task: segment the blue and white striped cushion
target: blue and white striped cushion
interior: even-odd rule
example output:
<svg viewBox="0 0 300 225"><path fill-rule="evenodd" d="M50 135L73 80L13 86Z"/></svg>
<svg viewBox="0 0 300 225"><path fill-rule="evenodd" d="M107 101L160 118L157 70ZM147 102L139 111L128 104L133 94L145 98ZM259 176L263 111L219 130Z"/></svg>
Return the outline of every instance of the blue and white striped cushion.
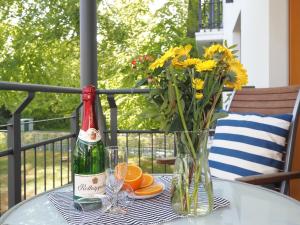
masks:
<svg viewBox="0 0 300 225"><path fill-rule="evenodd" d="M286 148L286 140L288 136L290 124L292 117L290 114L270 115L267 116L255 114L245 114L229 113L228 117L224 118L218 120L212 145L209 156L209 163L212 175L213 176L225 179L233 180L239 177L277 172L283 168L284 164L282 161L283 153Z"/></svg>

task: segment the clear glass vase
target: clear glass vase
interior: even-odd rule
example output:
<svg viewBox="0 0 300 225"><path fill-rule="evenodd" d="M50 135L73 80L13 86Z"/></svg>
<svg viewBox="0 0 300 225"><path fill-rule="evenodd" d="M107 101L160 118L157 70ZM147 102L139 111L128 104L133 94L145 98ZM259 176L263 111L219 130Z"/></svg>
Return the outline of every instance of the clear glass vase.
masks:
<svg viewBox="0 0 300 225"><path fill-rule="evenodd" d="M208 214L212 211L213 205L213 192L211 176L208 161L208 153L207 144L209 133L208 129L204 131L194 132L175 132L177 155L175 163L174 172L171 185L171 202L173 210L180 215L199 216Z"/></svg>

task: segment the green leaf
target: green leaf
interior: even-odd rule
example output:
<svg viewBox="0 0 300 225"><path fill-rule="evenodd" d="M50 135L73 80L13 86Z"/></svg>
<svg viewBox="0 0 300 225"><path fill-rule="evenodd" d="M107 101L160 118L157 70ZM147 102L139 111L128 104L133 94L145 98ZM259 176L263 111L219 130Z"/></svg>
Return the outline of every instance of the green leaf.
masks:
<svg viewBox="0 0 300 225"><path fill-rule="evenodd" d="M226 41L225 39L223 43L226 48L228 48L228 46L227 39Z"/></svg>
<svg viewBox="0 0 300 225"><path fill-rule="evenodd" d="M229 49L234 49L239 45L235 44L231 46L230 45Z"/></svg>
<svg viewBox="0 0 300 225"><path fill-rule="evenodd" d="M228 81L233 83L234 82L235 82L237 78L236 77L236 73L232 71L229 71L227 74L227 79Z"/></svg>
<svg viewBox="0 0 300 225"><path fill-rule="evenodd" d="M184 130L182 124L178 115L176 115L174 119L173 119L169 128L168 132L182 131Z"/></svg>
<svg viewBox="0 0 300 225"><path fill-rule="evenodd" d="M142 79L137 82L135 87L138 88L136 87L140 87L147 84L148 82L147 78L144 78Z"/></svg>

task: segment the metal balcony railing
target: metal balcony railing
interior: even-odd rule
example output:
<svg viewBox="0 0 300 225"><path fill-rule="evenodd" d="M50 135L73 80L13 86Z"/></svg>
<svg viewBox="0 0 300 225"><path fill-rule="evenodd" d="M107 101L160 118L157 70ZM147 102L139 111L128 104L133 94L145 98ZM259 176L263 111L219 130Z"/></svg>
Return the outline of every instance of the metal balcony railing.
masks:
<svg viewBox="0 0 300 225"><path fill-rule="evenodd" d="M13 114L7 125L0 125L0 136L5 136L5 144L1 143L0 137L0 214L19 202L37 194L66 184L72 182L71 169L71 153L74 146L79 130L81 101L78 105L71 116L67 117L50 119L35 121L21 121L21 113L34 98L36 92L62 94L66 93L71 94L81 94L81 88L71 88L42 85L13 83L11 82L0 82L0 91L20 91L27 92L27 96ZM167 134L158 130L119 130L117 122L117 107L114 96L120 94L130 95L148 93L150 89L118 89L114 90L97 90L97 94L106 96L110 109L110 130L103 130L105 145L119 145L126 146L128 150L129 161L138 164L145 171L151 173L168 173L172 172L172 167L164 165L156 165L155 161L157 157L167 157L176 156L175 138L173 134ZM22 127L33 127L24 125L34 124L35 128L39 123L56 121L54 120L67 121L70 128L69 132L59 132L40 138L35 138L28 143L25 136L33 133L22 131ZM43 132L37 131L33 135L41 136ZM224 88L224 92L232 89Z"/></svg>
<svg viewBox="0 0 300 225"><path fill-rule="evenodd" d="M208 30L219 29L218 30L223 28L223 1L221 0L199 0L199 31L204 31Z"/></svg>
<svg viewBox="0 0 300 225"><path fill-rule="evenodd" d="M42 85L13 83L9 82L0 82L0 91L20 91L27 92L27 96L17 109L13 114L8 123L4 125L0 125L1 135L5 137L5 144L0 143L0 215L8 209L19 202L37 194L66 184L72 182L71 169L71 152L74 146L79 130L81 102L78 102L78 106L70 117L59 118L55 118L55 120L63 120L68 121L70 128L70 132L55 132L56 135L26 143L24 136L27 133L22 131L22 126L29 123L37 123L53 121L54 119L46 120L23 122L21 120L21 113L34 98L36 92L64 94L81 94L81 88L71 88ZM145 171L154 173L165 172L171 172L169 166L158 166L154 164L156 157L174 156L174 139L173 135L168 136L162 132L155 130L118 130L117 123L117 108L114 95L121 94L129 95L147 93L149 89L118 89L116 90L97 90L98 95L106 95L110 108L110 130L104 130L105 144L110 145L122 144L127 146L130 161L140 165ZM35 130L35 135L40 135L41 132Z"/></svg>

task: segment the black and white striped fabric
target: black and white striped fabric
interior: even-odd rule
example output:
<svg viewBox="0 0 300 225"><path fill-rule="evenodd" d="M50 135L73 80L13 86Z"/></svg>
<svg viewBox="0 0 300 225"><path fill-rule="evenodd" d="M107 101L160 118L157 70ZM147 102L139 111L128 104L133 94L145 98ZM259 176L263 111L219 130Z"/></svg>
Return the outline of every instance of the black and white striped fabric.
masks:
<svg viewBox="0 0 300 225"><path fill-rule="evenodd" d="M133 204L129 206L127 214L115 216L108 213L104 213L99 210L95 210L86 212L76 210L73 206L72 191L64 192L58 192L60 191L53 192L48 195L49 200L54 206L61 214L69 224L74 225L92 225L111 224L124 225L131 224L135 225L154 224L159 224L177 219L182 218L182 216L178 215L172 210L170 200L170 186L171 176L162 176L158 178L160 182L164 182L166 188L164 192L158 196L150 199L144 200L135 200ZM213 210L223 207L229 206L231 204L227 200L222 198L214 197L214 205Z"/></svg>

